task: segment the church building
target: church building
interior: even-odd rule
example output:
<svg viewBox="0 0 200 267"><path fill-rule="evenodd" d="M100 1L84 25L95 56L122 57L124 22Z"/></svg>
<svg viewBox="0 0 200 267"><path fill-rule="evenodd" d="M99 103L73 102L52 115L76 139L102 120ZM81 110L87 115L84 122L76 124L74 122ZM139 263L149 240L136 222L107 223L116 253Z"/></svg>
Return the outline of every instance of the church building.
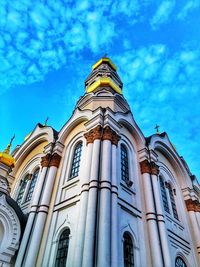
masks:
<svg viewBox="0 0 200 267"><path fill-rule="evenodd" d="M93 65L92 70L85 82L85 93L78 101L72 115L59 132L47 125L38 124L21 145L16 147L10 154L11 143L0 155L0 267L200 267L200 185L184 160L177 152L165 132L161 133L157 132L151 136L145 137L135 121L129 105L123 95L123 84L117 73L117 68L109 58L103 57L97 63Z"/></svg>

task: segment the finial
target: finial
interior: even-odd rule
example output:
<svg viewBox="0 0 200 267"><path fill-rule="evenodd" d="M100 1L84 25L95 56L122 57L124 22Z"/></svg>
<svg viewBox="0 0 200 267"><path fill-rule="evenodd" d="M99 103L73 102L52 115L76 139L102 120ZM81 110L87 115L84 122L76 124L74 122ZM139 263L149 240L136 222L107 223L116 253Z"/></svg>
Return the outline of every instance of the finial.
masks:
<svg viewBox="0 0 200 267"><path fill-rule="evenodd" d="M43 126L47 126L47 123L49 119L49 117L47 117L45 121Z"/></svg>
<svg viewBox="0 0 200 267"><path fill-rule="evenodd" d="M107 58L108 54L106 52L103 57L103 58Z"/></svg>
<svg viewBox="0 0 200 267"><path fill-rule="evenodd" d="M160 133L159 130L160 126L158 125L156 125L154 129L156 129L156 133L159 134Z"/></svg>
<svg viewBox="0 0 200 267"><path fill-rule="evenodd" d="M10 149L13 141L15 137L15 134L14 134L9 143L4 151L4 153L9 154L10 153Z"/></svg>

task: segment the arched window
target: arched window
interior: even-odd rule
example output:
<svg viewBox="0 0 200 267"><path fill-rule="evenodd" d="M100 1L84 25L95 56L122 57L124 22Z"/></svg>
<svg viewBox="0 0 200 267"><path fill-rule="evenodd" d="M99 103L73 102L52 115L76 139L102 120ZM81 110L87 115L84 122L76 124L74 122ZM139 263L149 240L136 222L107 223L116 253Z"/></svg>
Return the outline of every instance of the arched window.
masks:
<svg viewBox="0 0 200 267"><path fill-rule="evenodd" d="M16 200L18 204L20 204L22 200L25 190L27 183L29 179L29 173L22 181L21 179L21 183L19 192L17 198L17 200Z"/></svg>
<svg viewBox="0 0 200 267"><path fill-rule="evenodd" d="M126 147L122 144L121 147L121 179L125 181L126 182L130 181L129 180L129 171L128 156L128 152Z"/></svg>
<svg viewBox="0 0 200 267"><path fill-rule="evenodd" d="M161 194L163 203L164 209L166 212L170 213L168 201L167 196L165 185L162 177L160 175L159 177L161 192Z"/></svg>
<svg viewBox="0 0 200 267"><path fill-rule="evenodd" d="M64 267L66 266L67 254L68 254L69 240L70 231L67 227L62 233L59 239L57 251L55 267Z"/></svg>
<svg viewBox="0 0 200 267"><path fill-rule="evenodd" d="M123 236L124 241L123 242L124 259L124 267L134 267L134 257L133 248L133 244L130 234L127 232L125 232Z"/></svg>
<svg viewBox="0 0 200 267"><path fill-rule="evenodd" d="M75 148L72 160L72 164L71 169L70 176L69 178L71 179L77 176L78 176L80 167L81 154L82 150L82 142L81 142L77 144Z"/></svg>
<svg viewBox="0 0 200 267"><path fill-rule="evenodd" d="M176 257L175 263L175 267L187 267L186 263L184 261L181 257L177 256L179 257Z"/></svg>
<svg viewBox="0 0 200 267"><path fill-rule="evenodd" d="M37 169L34 173L31 180L30 186L28 190L27 197L26 195L26 200L24 201L30 201L32 197L35 186L39 172L39 169Z"/></svg>
<svg viewBox="0 0 200 267"><path fill-rule="evenodd" d="M174 218L176 218L178 221L178 215L175 202L173 191L171 186L169 183L168 187L169 193L171 204L173 214Z"/></svg>

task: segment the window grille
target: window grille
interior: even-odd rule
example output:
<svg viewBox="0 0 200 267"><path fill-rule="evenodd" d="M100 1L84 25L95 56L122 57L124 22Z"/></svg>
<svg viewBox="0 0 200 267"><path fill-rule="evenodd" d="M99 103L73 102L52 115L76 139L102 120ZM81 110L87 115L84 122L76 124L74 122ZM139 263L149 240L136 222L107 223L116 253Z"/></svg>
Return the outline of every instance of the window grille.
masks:
<svg viewBox="0 0 200 267"><path fill-rule="evenodd" d="M160 183L161 193L163 203L164 209L166 212L170 213L168 201L167 196L165 185L163 180L161 176L159 178Z"/></svg>
<svg viewBox="0 0 200 267"><path fill-rule="evenodd" d="M129 233L127 232L125 232L123 236L124 240L123 244L124 256L124 267L134 267L134 260L133 243Z"/></svg>
<svg viewBox="0 0 200 267"><path fill-rule="evenodd" d="M67 227L62 233L59 239L58 245L56 258L55 267L64 267L66 266L67 254L68 254L69 240L70 231Z"/></svg>
<svg viewBox="0 0 200 267"><path fill-rule="evenodd" d="M73 156L71 170L70 175L70 179L74 178L74 177L78 176L80 167L80 163L82 150L82 142L80 142L80 144L79 142L75 148Z"/></svg>
<svg viewBox="0 0 200 267"><path fill-rule="evenodd" d="M31 181L29 189L26 197L26 201L30 201L32 197L35 186L39 172L39 169L37 169L34 173L32 178Z"/></svg>
<svg viewBox="0 0 200 267"><path fill-rule="evenodd" d="M186 264L181 257L177 257L175 261L175 267L187 267Z"/></svg>
<svg viewBox="0 0 200 267"><path fill-rule="evenodd" d="M178 221L178 215L176 207L175 200L172 188L170 184L169 185L168 187L170 198L172 209L173 214L174 218L176 218Z"/></svg>
<svg viewBox="0 0 200 267"><path fill-rule="evenodd" d="M121 145L121 179L125 181L126 182L130 181L129 180L129 172L128 157L128 152L125 146L123 145Z"/></svg>
<svg viewBox="0 0 200 267"><path fill-rule="evenodd" d="M25 190L27 183L29 179L29 175L28 175L24 178L25 179L21 181L20 189L17 197L17 200L16 200L18 204L20 204L22 200Z"/></svg>

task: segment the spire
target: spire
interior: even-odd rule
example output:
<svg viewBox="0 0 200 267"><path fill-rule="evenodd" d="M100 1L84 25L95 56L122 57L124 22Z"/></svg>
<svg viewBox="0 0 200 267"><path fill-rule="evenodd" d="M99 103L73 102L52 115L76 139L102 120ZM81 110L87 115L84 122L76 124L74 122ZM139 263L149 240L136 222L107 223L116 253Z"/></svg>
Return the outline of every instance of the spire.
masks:
<svg viewBox="0 0 200 267"><path fill-rule="evenodd" d="M104 87L108 88L115 92L115 93L122 94L122 89L123 85L121 80L117 73L117 68L111 60L105 55L104 57L103 57L92 66L92 71L88 78L87 78L85 82L86 92L89 93L95 91L99 88Z"/></svg>
<svg viewBox="0 0 200 267"><path fill-rule="evenodd" d="M0 152L0 163L2 163L8 166L9 167L14 167L15 163L15 159L10 155L10 149L12 145L12 143L15 137L15 134L11 139L9 143L3 152Z"/></svg>

